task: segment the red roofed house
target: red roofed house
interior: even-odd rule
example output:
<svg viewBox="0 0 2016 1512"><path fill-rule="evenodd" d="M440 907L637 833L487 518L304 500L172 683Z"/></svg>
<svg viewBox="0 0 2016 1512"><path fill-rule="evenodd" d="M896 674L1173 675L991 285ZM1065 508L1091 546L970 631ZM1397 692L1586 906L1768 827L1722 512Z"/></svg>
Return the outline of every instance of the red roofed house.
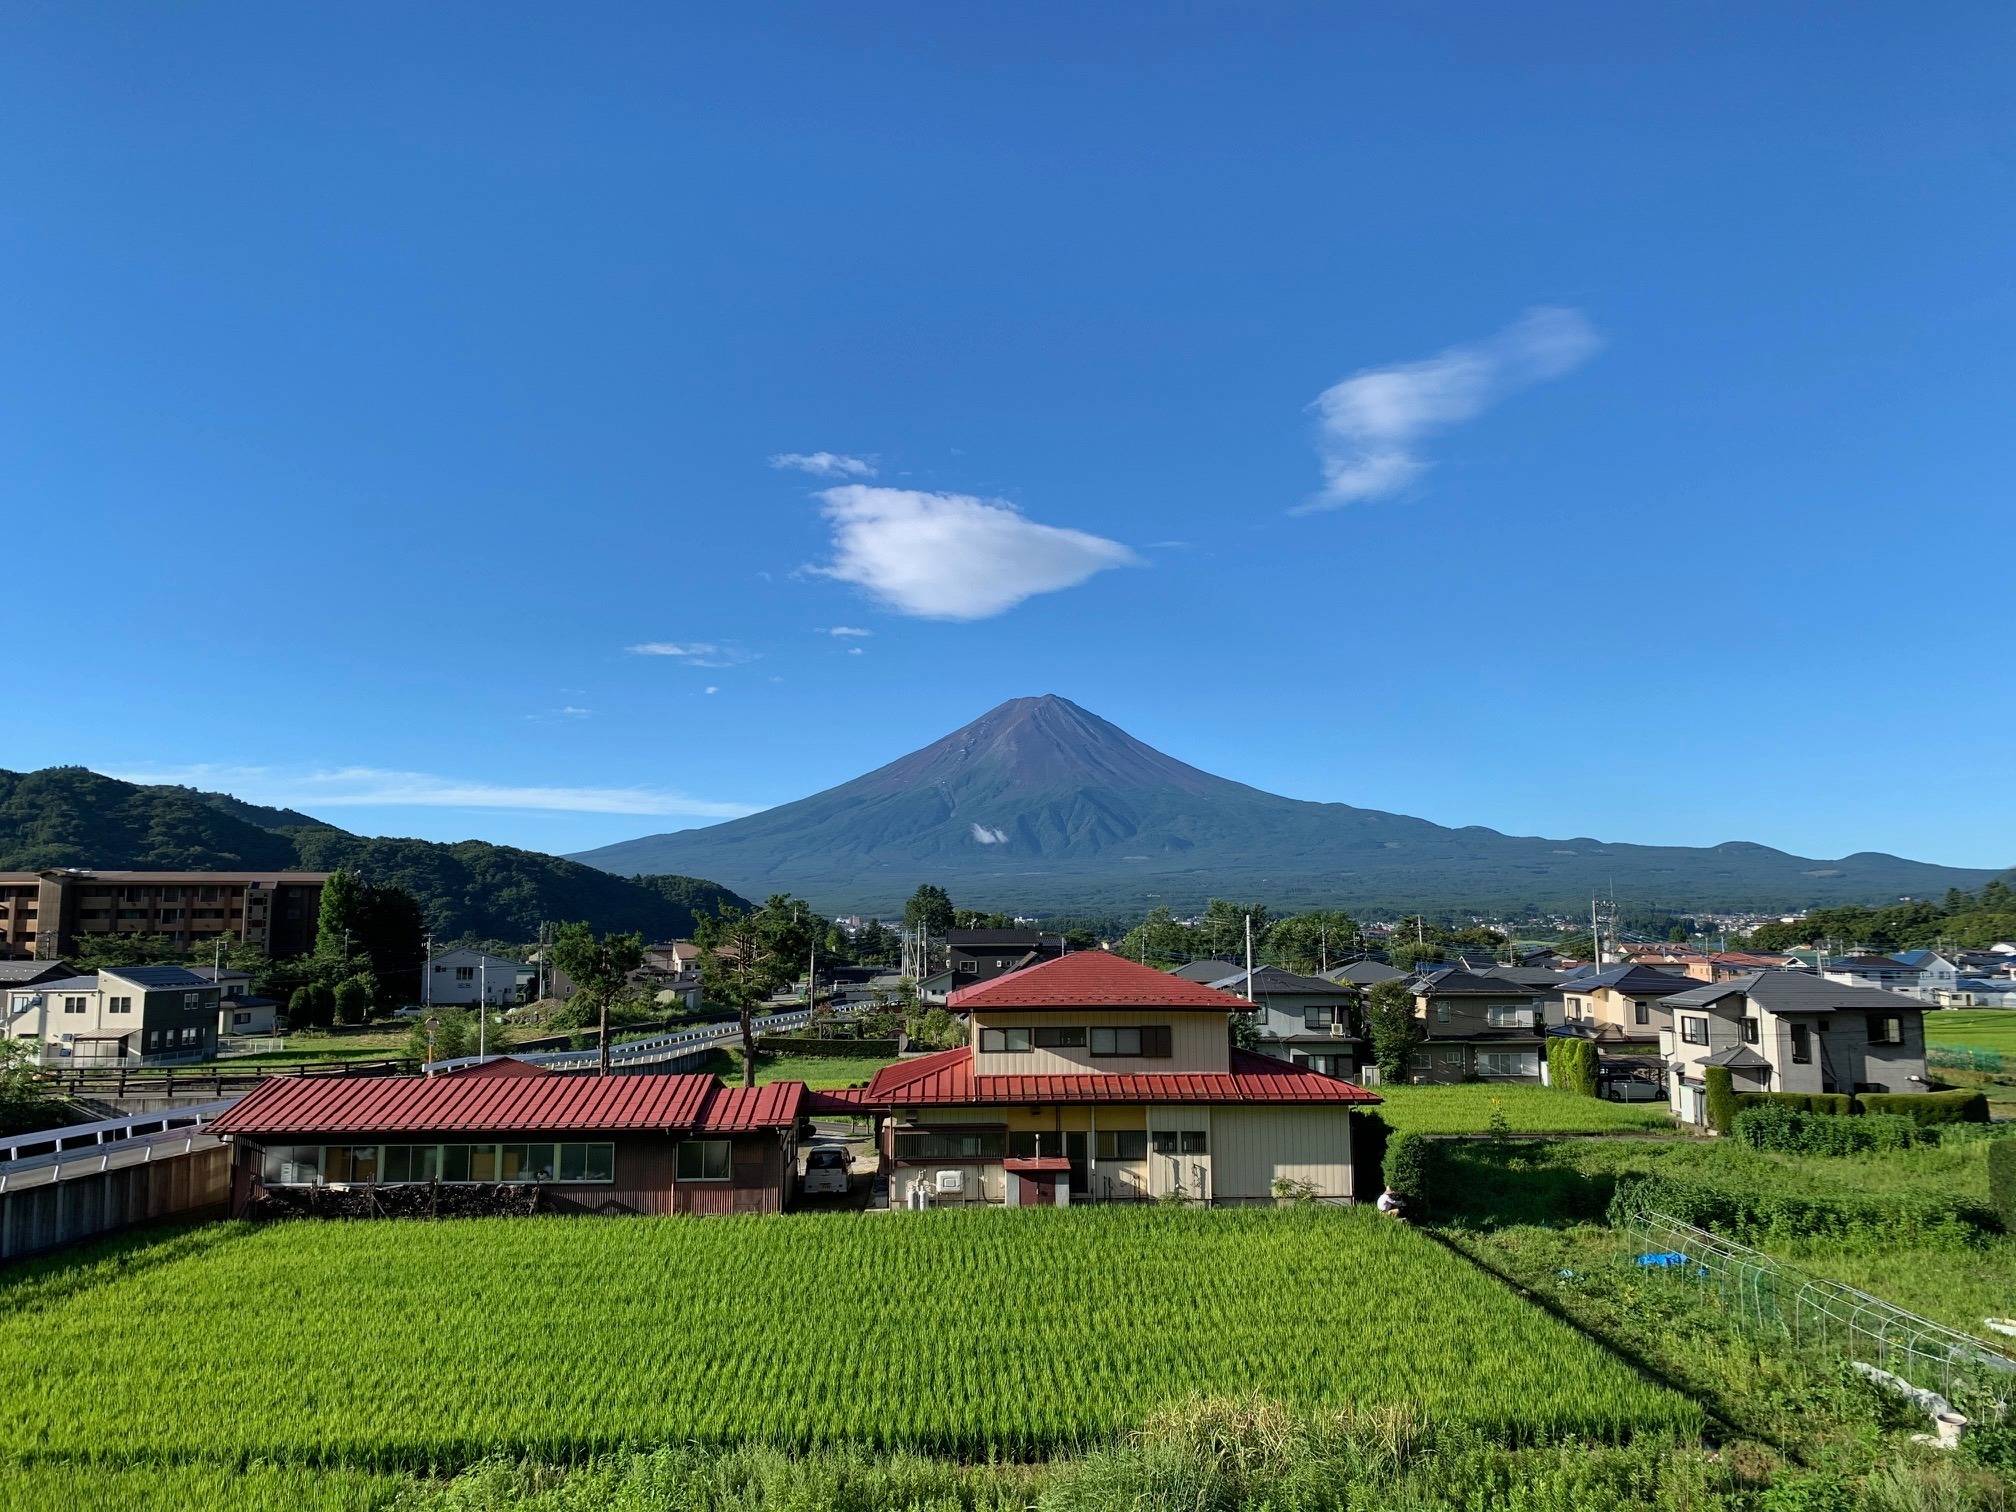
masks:
<svg viewBox="0 0 2016 1512"><path fill-rule="evenodd" d="M797 1125L805 1095L803 1083L781 1082L753 1089L729 1088L707 1075L628 1074L605 1077L546 1071L502 1058L457 1072L427 1077L271 1078L207 1126L233 1143L232 1211L240 1214L263 1188L284 1186L454 1184L538 1184L544 1206L559 1211L668 1214L780 1211L795 1193Z"/></svg>
<svg viewBox="0 0 2016 1512"><path fill-rule="evenodd" d="M1304 1184L1322 1199L1354 1199L1352 1109L1378 1103L1377 1096L1340 1078L1230 1047L1229 1018L1245 1004L1215 990L1098 950L1073 953L955 992L947 1006L970 1017L967 1046L882 1068L862 1099L889 1114L881 1133L892 1207L934 1202L1064 1206L1077 1201L1149 1201L1171 1194L1218 1203L1274 1201L1277 1181Z"/></svg>

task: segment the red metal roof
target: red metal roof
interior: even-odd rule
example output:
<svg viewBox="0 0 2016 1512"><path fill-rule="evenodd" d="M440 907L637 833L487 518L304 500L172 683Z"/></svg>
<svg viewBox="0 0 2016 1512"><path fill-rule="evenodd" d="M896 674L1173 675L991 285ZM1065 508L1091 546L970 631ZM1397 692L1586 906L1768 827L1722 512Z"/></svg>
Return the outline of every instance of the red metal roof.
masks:
<svg viewBox="0 0 2016 1512"><path fill-rule="evenodd" d="M1003 1169L1008 1172L1023 1173L1062 1172L1070 1169L1071 1161L1065 1156L1040 1157L1007 1157L1002 1162Z"/></svg>
<svg viewBox="0 0 2016 1512"><path fill-rule="evenodd" d="M604 1076L576 1075L457 1077L279 1077L268 1080L207 1126L220 1133L289 1134L610 1131L632 1129L666 1130L694 1125L719 1082L707 1074Z"/></svg>
<svg viewBox="0 0 2016 1512"><path fill-rule="evenodd" d="M509 1056L501 1056L490 1060L433 1073L436 1077L495 1077L540 1076L558 1074L544 1067L532 1065Z"/></svg>
<svg viewBox="0 0 2016 1512"><path fill-rule="evenodd" d="M748 1132L772 1128L788 1128L796 1123L806 1089L802 1082L781 1081L754 1088L717 1086L708 1099L695 1129L706 1132Z"/></svg>
<svg viewBox="0 0 2016 1512"><path fill-rule="evenodd" d="M947 1006L965 1011L1073 1008L1144 1008L1228 1012L1246 1007L1242 999L1103 951L1075 952L951 993Z"/></svg>
<svg viewBox="0 0 2016 1512"><path fill-rule="evenodd" d="M1232 1049L1228 1073L1088 1073L1026 1076L973 1076L971 1048L963 1047L881 1069L870 1086L867 1101L880 1106L923 1106L1085 1103L1112 1104L1284 1104L1301 1103L1376 1104L1379 1096L1354 1084L1254 1053Z"/></svg>

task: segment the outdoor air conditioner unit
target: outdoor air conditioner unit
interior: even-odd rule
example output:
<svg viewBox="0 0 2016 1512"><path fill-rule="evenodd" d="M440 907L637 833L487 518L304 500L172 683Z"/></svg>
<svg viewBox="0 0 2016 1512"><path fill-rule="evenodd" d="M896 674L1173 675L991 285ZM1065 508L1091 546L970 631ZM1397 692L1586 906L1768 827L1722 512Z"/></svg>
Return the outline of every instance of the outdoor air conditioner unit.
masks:
<svg viewBox="0 0 2016 1512"><path fill-rule="evenodd" d="M1347 1025L1342 1021L1336 1021L1331 1025L1330 1034L1331 1038L1341 1039L1347 1037Z"/></svg>
<svg viewBox="0 0 2016 1512"><path fill-rule="evenodd" d="M935 1175L935 1190L941 1194L964 1194L966 1173L959 1169L939 1170Z"/></svg>

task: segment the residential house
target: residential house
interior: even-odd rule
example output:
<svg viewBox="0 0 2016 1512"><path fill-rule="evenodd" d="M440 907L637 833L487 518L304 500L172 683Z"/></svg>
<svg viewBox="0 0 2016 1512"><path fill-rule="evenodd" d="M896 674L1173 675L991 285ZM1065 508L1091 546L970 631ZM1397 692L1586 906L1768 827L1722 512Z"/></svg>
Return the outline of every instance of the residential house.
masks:
<svg viewBox="0 0 2016 1512"><path fill-rule="evenodd" d="M1209 985L1243 969L1242 963L1226 958L1210 958L1190 962L1175 969L1171 974L1186 980L1204 985Z"/></svg>
<svg viewBox="0 0 2016 1512"><path fill-rule="evenodd" d="M1252 1002L1259 1052L1323 1074L1349 1078L1357 1074L1364 1049L1363 1041L1352 1034L1353 1011L1361 997L1356 987L1318 977L1302 976L1272 965L1254 969L1249 1000L1247 975L1243 970L1208 985L1235 998Z"/></svg>
<svg viewBox="0 0 2016 1512"><path fill-rule="evenodd" d="M7 1039L32 1041L43 1064L87 1065L158 1064L207 1059L215 1053L220 991L214 984L177 965L115 968L5 988L4 1034Z"/></svg>
<svg viewBox="0 0 2016 1512"><path fill-rule="evenodd" d="M1818 965L1818 974L1825 980L1843 985L1873 987L1916 996L1921 985L1923 973L1920 967L1889 956L1862 954L1835 960L1822 959Z"/></svg>
<svg viewBox="0 0 2016 1512"><path fill-rule="evenodd" d="M59 961L46 961L24 958L20 959L0 959L0 993L12 988L23 988L46 982L67 978L75 974L70 967Z"/></svg>
<svg viewBox="0 0 2016 1512"><path fill-rule="evenodd" d="M1661 1005L1664 999L1693 985L1688 978L1640 965L1622 965L1567 980L1563 984L1563 1031L1596 1041L1600 1049L1618 1053L1651 1053L1658 1047L1660 1030L1670 1028L1670 1015Z"/></svg>
<svg viewBox="0 0 2016 1512"><path fill-rule="evenodd" d="M1539 1082L1544 1037L1549 1023L1547 1001L1559 992L1535 992L1530 986L1498 974L1486 975L1445 967L1415 979L1416 1016L1425 1036L1410 1060L1409 1079L1418 1083L1450 1083L1476 1079Z"/></svg>
<svg viewBox="0 0 2016 1512"><path fill-rule="evenodd" d="M953 929L946 932L943 948L945 966L923 977L917 984L921 1001L943 1006L952 994L962 989L1065 954L1063 936L1042 934L1034 929Z"/></svg>
<svg viewBox="0 0 2016 1512"><path fill-rule="evenodd" d="M1770 953L1744 952L1715 952L1685 963L1684 976L1704 982L1720 982L1761 970L1782 970L1796 968L1800 964L1793 956Z"/></svg>
<svg viewBox="0 0 2016 1512"><path fill-rule="evenodd" d="M753 1089L729 1088L707 1075L633 1074L604 1078L546 1071L504 1057L456 1072L426 1077L270 1078L209 1125L233 1142L232 1212L240 1215L265 1189L321 1186L482 1185L538 1186L538 1206L562 1211L641 1214L778 1212L796 1192L796 1128L808 1102L803 1083L780 1082Z"/></svg>
<svg viewBox="0 0 2016 1512"><path fill-rule="evenodd" d="M886 1116L879 1137L893 1205L985 1203L1015 1206L1150 1200L1173 1196L1215 1203L1272 1202L1279 1182L1292 1182L1319 1198L1345 1202L1357 1196L1350 1109L1378 1103L1377 1096L1346 1081L1230 1046L1229 1020L1240 1006L1218 991L1099 950L1067 954L955 992L948 1006L968 1016L970 1042L959 1048L884 1067L861 1098Z"/></svg>
<svg viewBox="0 0 2016 1512"><path fill-rule="evenodd" d="M1738 1091L1823 1092L1917 1092L1927 1090L1922 1001L1888 990L1841 983L1805 972L1767 971L1688 989L1661 1001L1673 1024L1661 1034L1660 1050L1668 1065L1670 1103L1675 1115L1695 1124L1705 1123L1705 1068L1726 1065Z"/></svg>
<svg viewBox="0 0 2016 1512"><path fill-rule="evenodd" d="M494 1005L514 1005L522 1000L521 963L468 947L432 954L423 988L423 1002L428 1006L473 1006L481 1001Z"/></svg>
<svg viewBox="0 0 2016 1512"><path fill-rule="evenodd" d="M1363 992L1380 982L1394 980L1404 980L1409 974L1382 962L1369 959L1356 960L1322 974L1329 980L1354 987Z"/></svg>
<svg viewBox="0 0 2016 1512"><path fill-rule="evenodd" d="M1961 972L1956 952L1952 955L1928 948L1894 952L1894 959L1915 969L1919 974L1915 994L1928 1002L1943 1006L1947 997L1958 991Z"/></svg>

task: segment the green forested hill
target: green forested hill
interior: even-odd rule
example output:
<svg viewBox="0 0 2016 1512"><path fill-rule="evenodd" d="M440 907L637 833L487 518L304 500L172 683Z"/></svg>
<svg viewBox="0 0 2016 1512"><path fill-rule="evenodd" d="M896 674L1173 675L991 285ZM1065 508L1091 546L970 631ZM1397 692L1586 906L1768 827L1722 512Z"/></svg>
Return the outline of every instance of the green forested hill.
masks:
<svg viewBox="0 0 2016 1512"><path fill-rule="evenodd" d="M0 870L33 870L56 867L151 870L354 870L373 883L400 885L414 894L436 939L533 940L542 921L587 920L599 930L635 930L654 940L691 933L696 910L711 911L724 902L746 907L747 901L709 881L681 876L626 878L557 857L473 840L451 844L358 836L291 810L267 808L187 788L130 784L74 766L22 773L0 770Z"/></svg>

